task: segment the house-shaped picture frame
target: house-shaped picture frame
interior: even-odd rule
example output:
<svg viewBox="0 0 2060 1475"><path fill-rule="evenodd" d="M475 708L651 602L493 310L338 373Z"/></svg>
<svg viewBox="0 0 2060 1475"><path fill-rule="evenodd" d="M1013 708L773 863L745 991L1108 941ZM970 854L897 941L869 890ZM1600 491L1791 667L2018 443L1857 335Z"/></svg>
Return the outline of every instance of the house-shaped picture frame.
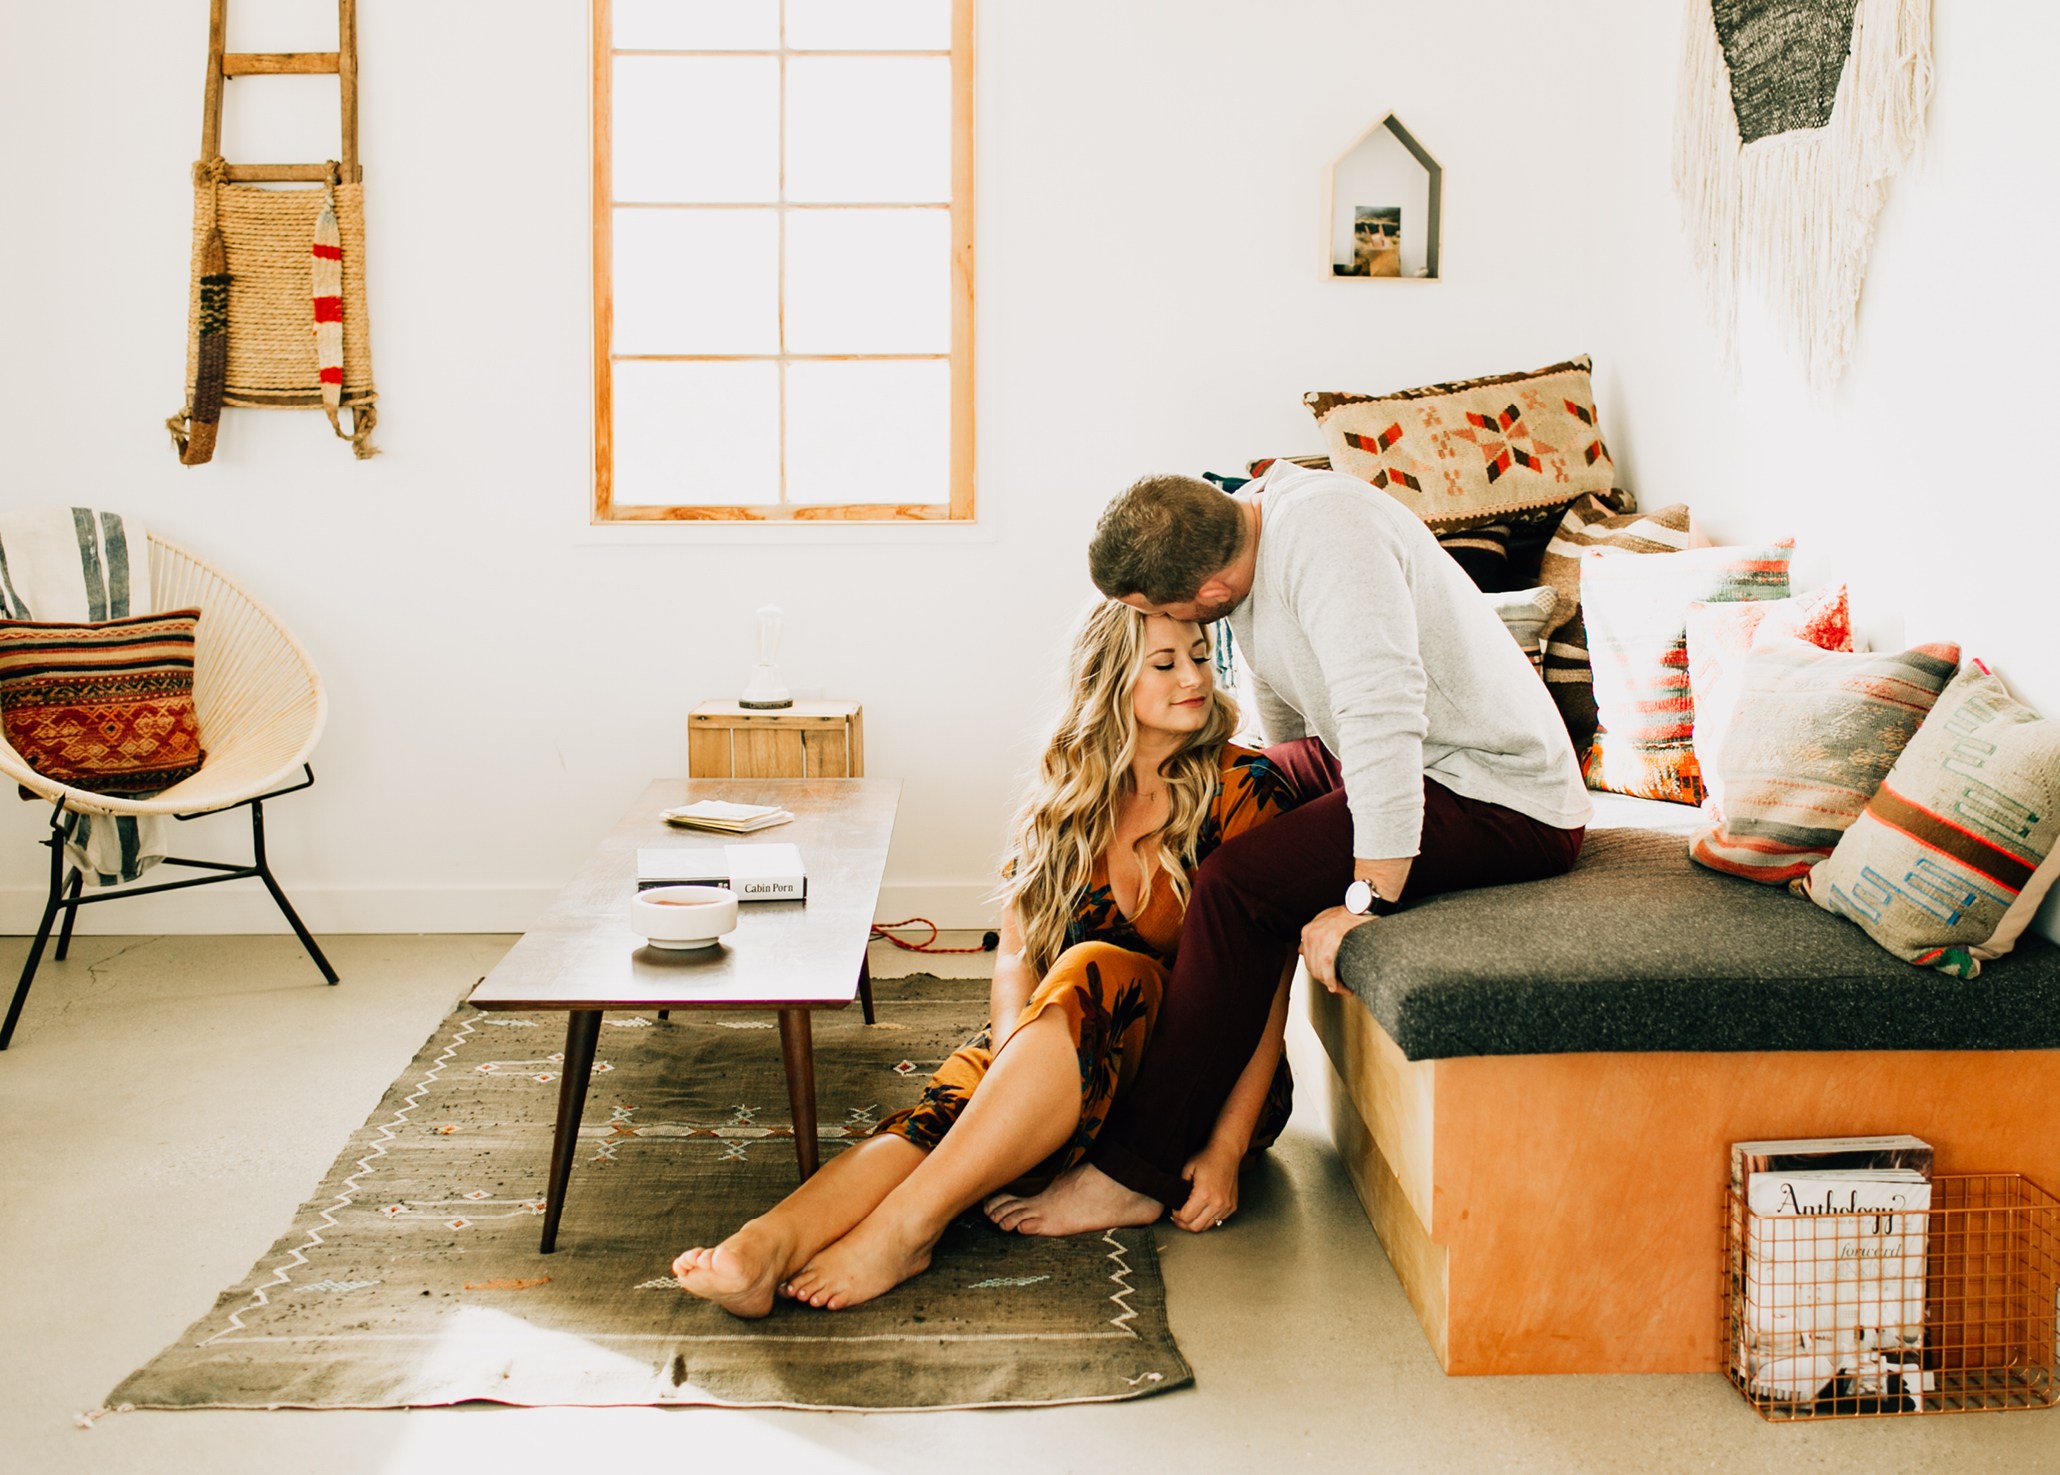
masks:
<svg viewBox="0 0 2060 1475"><path fill-rule="evenodd" d="M1366 130L1332 162L1327 182L1325 274L1344 281L1438 280L1441 274L1442 167L1393 112Z"/></svg>

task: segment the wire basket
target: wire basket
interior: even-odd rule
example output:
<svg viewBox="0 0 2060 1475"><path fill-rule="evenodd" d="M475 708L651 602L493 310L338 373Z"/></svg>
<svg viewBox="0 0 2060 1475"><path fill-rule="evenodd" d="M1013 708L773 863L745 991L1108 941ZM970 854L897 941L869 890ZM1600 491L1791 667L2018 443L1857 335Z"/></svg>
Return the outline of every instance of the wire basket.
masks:
<svg viewBox="0 0 2060 1475"><path fill-rule="evenodd" d="M1929 1207L1835 1210L1835 1205L1802 1205L1796 1213L1757 1213L1734 1191L1724 1197L1725 1264L1722 1331L1730 1378L1750 1405L1769 1421L2042 1408L2060 1400L2060 1200L2017 1174L1940 1175L1929 1181Z"/></svg>

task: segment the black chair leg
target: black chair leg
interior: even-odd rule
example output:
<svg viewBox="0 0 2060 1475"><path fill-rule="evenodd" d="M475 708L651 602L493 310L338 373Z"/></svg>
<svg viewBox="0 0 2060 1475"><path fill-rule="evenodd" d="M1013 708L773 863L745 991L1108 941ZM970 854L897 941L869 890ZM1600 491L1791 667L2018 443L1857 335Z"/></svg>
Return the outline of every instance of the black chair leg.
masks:
<svg viewBox="0 0 2060 1475"><path fill-rule="evenodd" d="M43 842L53 850L46 907L4 1022L0 1027L0 1052L8 1048L24 1006L26 998L41 961L57 912L62 904L64 852L61 833L53 819L51 838Z"/></svg>
<svg viewBox="0 0 2060 1475"><path fill-rule="evenodd" d="M67 960L69 947L78 913L77 898L83 886L83 873L75 867L70 873L65 888L65 913L53 959L60 962Z"/></svg>
<svg viewBox="0 0 2060 1475"><path fill-rule="evenodd" d="M266 854L261 801L253 801L250 806L252 815L254 867L269 893L329 985L338 984L339 976L319 948L271 873Z"/></svg>

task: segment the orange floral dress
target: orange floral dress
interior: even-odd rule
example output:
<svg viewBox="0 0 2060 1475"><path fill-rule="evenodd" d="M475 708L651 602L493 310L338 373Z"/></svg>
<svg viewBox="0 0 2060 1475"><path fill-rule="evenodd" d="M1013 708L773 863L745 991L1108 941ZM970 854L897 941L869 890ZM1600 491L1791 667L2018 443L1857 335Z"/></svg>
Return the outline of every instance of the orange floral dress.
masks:
<svg viewBox="0 0 2060 1475"><path fill-rule="evenodd" d="M1143 1059L1178 946L1184 906L1162 869L1153 877L1148 903L1136 918L1126 917L1115 902L1105 856L1077 898L1065 948L1032 995L1017 1022L1018 1030L1053 1009L1065 1016L1077 1051L1081 1083L1081 1116L1071 1140L1014 1186L1032 1192L1084 1158L1107 1114ZM1288 778L1261 753L1233 745L1224 746L1217 787L1190 870L1224 842L1293 807L1297 800ZM885 1119L876 1131L897 1135L927 1150L938 1145L994 1062L991 1021L932 1076L919 1103ZM1270 1146L1285 1126L1292 1104L1292 1078L1284 1055L1277 1067L1248 1152L1253 1156Z"/></svg>

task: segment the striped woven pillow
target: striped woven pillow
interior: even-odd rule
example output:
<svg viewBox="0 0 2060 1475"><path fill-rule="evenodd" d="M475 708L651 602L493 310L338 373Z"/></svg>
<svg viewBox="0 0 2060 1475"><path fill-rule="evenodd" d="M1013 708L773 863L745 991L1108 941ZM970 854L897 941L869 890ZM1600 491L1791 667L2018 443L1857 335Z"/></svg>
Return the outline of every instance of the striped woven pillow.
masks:
<svg viewBox="0 0 2060 1475"><path fill-rule="evenodd" d="M1583 769L1589 788L1675 802L1698 803L1705 797L1693 748L1693 704L1687 667L1685 628L1687 606L1693 602L1783 599L1789 595L1788 567L1794 544L1791 540L1769 545L1707 548L1639 557L1594 548L1582 560L1581 599L1592 656L1599 731Z"/></svg>
<svg viewBox="0 0 2060 1475"><path fill-rule="evenodd" d="M1823 862L1854 823L1954 675L1960 654L1956 645L1927 645L1895 653L1843 653L1826 650L1792 635L1761 635L1717 693L1729 714L1721 741L1706 731L1697 689L1697 748L1711 800L1705 805L1708 821L1690 836L1690 856L1705 867L1771 884L1789 883Z"/></svg>
<svg viewBox="0 0 2060 1475"><path fill-rule="evenodd" d="M61 783L93 792L128 795L155 793L195 774L204 762L193 692L195 642L199 608L85 624L0 621L0 732L33 770Z"/></svg>
<svg viewBox="0 0 2060 1475"><path fill-rule="evenodd" d="M1674 504L1649 513L1614 511L1606 499L1590 494L1570 505L1542 555L1537 583L1555 590L1557 604L1541 635L1542 672L1578 755L1586 755L1595 738L1597 716L1586 625L1580 606L1581 564L1586 551L1603 546L1633 553L1661 553L1685 550L1690 537L1690 516L1687 504ZM1612 492L1612 499L1629 495Z"/></svg>
<svg viewBox="0 0 2060 1475"><path fill-rule="evenodd" d="M1842 584L1781 600L1690 603L1686 613L1686 645L1694 718L1693 741L1706 792L1704 807L1713 819L1721 818L1723 807L1722 776L1714 759L1728 730L1739 692L1738 667L1755 640L1789 636L1826 651L1851 652L1853 644L1847 587Z"/></svg>
<svg viewBox="0 0 2060 1475"><path fill-rule="evenodd" d="M1796 885L1820 906L1854 921L1887 950L1913 963L1967 979L1978 975L1982 963L2010 952L2060 874L2060 721L2046 720L2011 697L1999 677L1975 660L1947 687L1872 799L1827 859Z"/></svg>

